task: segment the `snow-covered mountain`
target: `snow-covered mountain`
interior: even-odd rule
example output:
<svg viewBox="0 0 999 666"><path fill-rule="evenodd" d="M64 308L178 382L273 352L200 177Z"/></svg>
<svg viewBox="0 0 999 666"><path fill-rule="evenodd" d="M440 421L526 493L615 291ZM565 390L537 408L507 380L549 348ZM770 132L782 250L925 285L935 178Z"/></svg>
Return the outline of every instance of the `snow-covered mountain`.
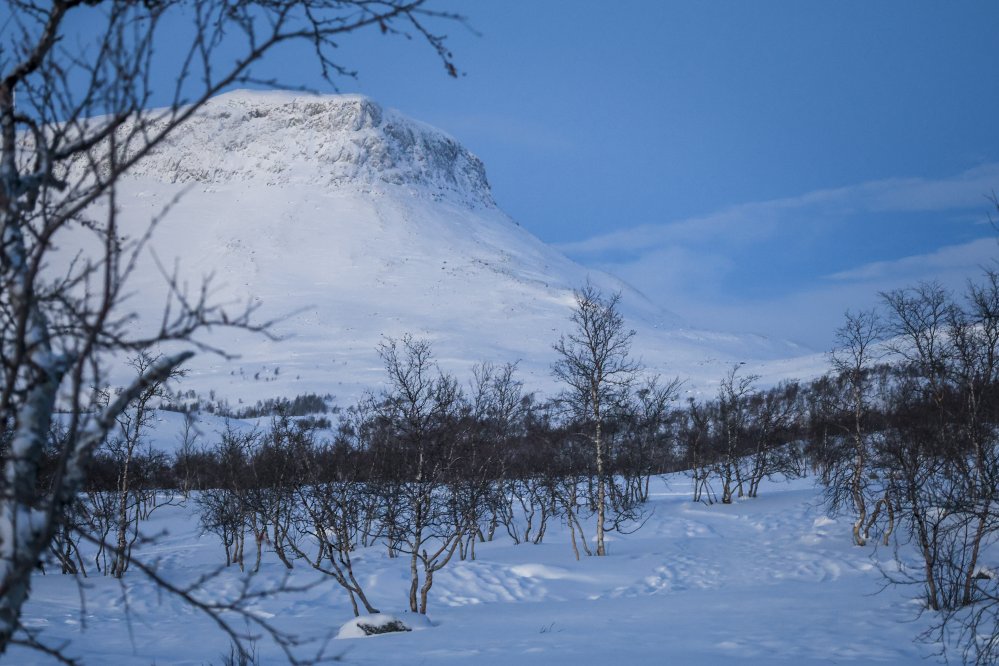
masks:
<svg viewBox="0 0 999 666"><path fill-rule="evenodd" d="M548 389L553 341L567 327L575 289L588 279L605 291L622 290L622 311L636 332L634 350L654 371L691 378L696 387L715 382L732 362L780 360L805 352L789 343L752 336L694 330L615 278L575 264L511 220L494 202L482 162L448 135L359 96L317 96L287 93L238 91L214 98L200 113L125 180L118 194L121 220L136 233L167 208L152 244L161 265L171 266L176 256L181 273L193 285L203 276L214 275L216 300L249 301L259 305L258 320L280 318L272 330L281 341L236 330L213 330L209 342L241 357L234 362L203 353L191 363L190 387L245 401L309 391L330 392L347 400L382 381L376 346L383 337L407 334L430 339L442 366L463 376L476 361L518 361L530 388ZM155 321L161 308L164 278L152 260L134 276L132 305L144 321Z"/></svg>

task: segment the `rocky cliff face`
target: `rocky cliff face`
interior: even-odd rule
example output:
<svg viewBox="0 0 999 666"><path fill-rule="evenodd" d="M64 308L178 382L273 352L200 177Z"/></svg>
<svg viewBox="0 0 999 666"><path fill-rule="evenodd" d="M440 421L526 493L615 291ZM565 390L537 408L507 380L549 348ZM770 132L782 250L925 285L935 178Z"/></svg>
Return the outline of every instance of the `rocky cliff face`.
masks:
<svg viewBox="0 0 999 666"><path fill-rule="evenodd" d="M434 128L409 119L360 95L325 96L276 92L237 91L214 98L199 112L198 116L169 138L153 156L140 162L130 174L175 183L199 183L210 185L249 181L271 185L316 185L322 187L376 188L386 184L405 187L432 199L445 199L472 207L495 206L482 162L450 136Z"/></svg>

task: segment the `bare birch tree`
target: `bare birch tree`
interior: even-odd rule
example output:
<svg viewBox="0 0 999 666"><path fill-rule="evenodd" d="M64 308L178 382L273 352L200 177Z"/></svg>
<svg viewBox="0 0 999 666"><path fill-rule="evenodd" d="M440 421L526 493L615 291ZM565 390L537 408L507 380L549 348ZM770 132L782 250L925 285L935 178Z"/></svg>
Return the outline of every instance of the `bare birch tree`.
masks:
<svg viewBox="0 0 999 666"><path fill-rule="evenodd" d="M743 469L748 453L748 422L747 403L749 398L755 394L755 382L759 379L759 375L750 375L738 376L743 363L736 363L720 382L717 400L718 408L718 428L721 441L719 454L715 467L722 484L721 503L731 504L736 496L743 497L745 493L745 485L747 474Z"/></svg>
<svg viewBox="0 0 999 666"><path fill-rule="evenodd" d="M607 445L604 434L607 419L617 404L624 403L641 366L629 357L631 342L636 332L625 327L623 316L619 312L620 292L605 297L596 287L588 283L575 293L576 305L571 316L572 330L561 336L553 347L559 357L552 366L552 375L566 386L561 400L586 425L593 448L593 457L596 480L596 555L606 556L604 535L607 509Z"/></svg>
<svg viewBox="0 0 999 666"><path fill-rule="evenodd" d="M836 347L830 354L832 369L845 384L845 394L840 394L841 400L837 408L849 416L844 420L844 433L853 452L851 464L844 467L841 486L849 489L849 494L856 516L853 531L854 544L860 546L866 545L869 531L868 520L868 488L872 453L871 434L868 422L871 408L871 369L881 356L876 346L883 336L883 326L876 312L872 310L855 313L846 312L844 325L836 331ZM882 505L891 510L890 499L886 496L875 499L878 510Z"/></svg>
<svg viewBox="0 0 999 666"><path fill-rule="evenodd" d="M441 371L434 361L429 342L406 335L400 341L385 339L377 349L384 363L389 382L378 409L390 433L382 463L388 465L384 478L396 478L395 492L385 498L382 519L392 533L395 550L409 558L410 578L409 603L411 612L426 614L429 592L432 587L435 573L448 564L462 541L466 525L452 521L454 498L447 484L455 468L459 438L457 431L465 400L456 380Z"/></svg>

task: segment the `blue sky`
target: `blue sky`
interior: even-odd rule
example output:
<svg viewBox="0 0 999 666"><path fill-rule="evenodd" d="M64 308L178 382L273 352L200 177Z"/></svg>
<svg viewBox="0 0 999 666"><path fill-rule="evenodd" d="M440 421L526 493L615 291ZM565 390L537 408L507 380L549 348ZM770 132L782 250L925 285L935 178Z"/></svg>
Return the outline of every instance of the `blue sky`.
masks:
<svg viewBox="0 0 999 666"><path fill-rule="evenodd" d="M439 5L463 12L481 37L455 26L445 26L464 76L455 82L442 75L432 57L408 44L371 36L344 45L344 57L361 72L359 80L342 85L450 131L484 159L499 204L528 229L584 263L611 270L692 324L785 337L825 350L846 309L872 306L878 291L935 278L957 289L998 254L987 195L999 188L999 2L627 2L481 1Z"/></svg>
<svg viewBox="0 0 999 666"><path fill-rule="evenodd" d="M610 270L694 325L765 333L826 350L845 309L872 306L878 291L935 278L956 289L999 253L987 198L999 185L999 1L974 0L952 3L917 1L757 1L439 0L430 6L463 13L478 34L457 24L439 23L464 75L457 80L448 78L428 47L372 32L350 36L341 44L342 63L359 71L359 79L339 81L342 92L359 92L450 132L484 160L498 203L520 224L584 264ZM259 68L257 73L329 92L315 71L301 67L309 55L289 49Z"/></svg>

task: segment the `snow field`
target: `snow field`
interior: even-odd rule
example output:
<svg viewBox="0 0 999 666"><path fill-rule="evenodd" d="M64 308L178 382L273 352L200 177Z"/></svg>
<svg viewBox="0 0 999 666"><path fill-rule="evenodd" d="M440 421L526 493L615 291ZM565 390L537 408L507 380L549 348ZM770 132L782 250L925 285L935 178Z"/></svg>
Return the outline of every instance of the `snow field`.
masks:
<svg viewBox="0 0 999 666"><path fill-rule="evenodd" d="M609 557L574 559L565 528L551 524L543 544L515 544L499 530L494 542L477 544L477 561L454 561L436 575L426 622L405 611L409 563L403 558L389 559L381 546L359 552L355 566L372 604L422 631L329 641L328 650L355 664L460 664L474 657L476 664L774 664L910 664L932 654L932 648L911 641L927 622L911 599L915 589L884 589L878 566L891 563L892 552L850 546L848 521L825 516L820 494L809 479L764 485L759 498L727 506L690 503L686 478L673 476L654 491L646 524L633 534L609 534ZM229 642L211 622L176 598L159 593L136 572L129 572L122 583L96 574L82 581L56 574L37 576L23 621L49 639L71 640L70 654L82 656L85 663L190 665L220 663ZM255 602L252 612L301 637L315 640L300 651L309 655L353 618L345 592L301 565L291 573L290 583L313 587ZM156 539L141 552L172 581L188 581L224 562L221 547L212 535L199 536L194 501L182 506L165 506L154 512L145 530ZM223 571L203 592L216 599L236 593L243 581L237 569ZM273 553L267 553L253 586L275 585L286 572ZM284 662L277 647L262 639L256 647L262 664ZM44 656L18 649L10 653L10 664L48 664Z"/></svg>

